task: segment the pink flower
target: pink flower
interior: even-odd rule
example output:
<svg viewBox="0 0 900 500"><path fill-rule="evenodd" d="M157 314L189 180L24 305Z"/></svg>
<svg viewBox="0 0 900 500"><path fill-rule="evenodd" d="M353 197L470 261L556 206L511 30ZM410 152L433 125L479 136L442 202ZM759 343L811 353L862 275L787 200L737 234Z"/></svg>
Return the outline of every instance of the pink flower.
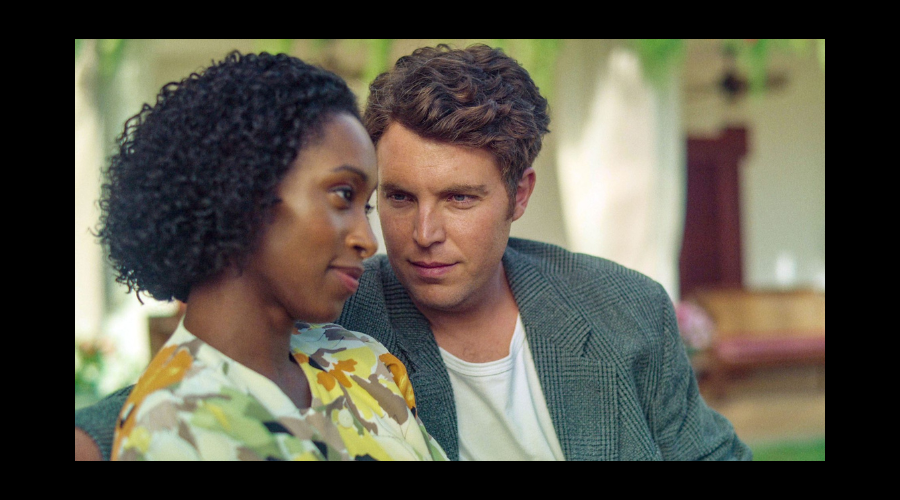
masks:
<svg viewBox="0 0 900 500"><path fill-rule="evenodd" d="M686 301L675 303L675 308L676 316L681 336L689 350L701 350L707 348L711 344L715 326L713 321L704 309L694 303Z"/></svg>

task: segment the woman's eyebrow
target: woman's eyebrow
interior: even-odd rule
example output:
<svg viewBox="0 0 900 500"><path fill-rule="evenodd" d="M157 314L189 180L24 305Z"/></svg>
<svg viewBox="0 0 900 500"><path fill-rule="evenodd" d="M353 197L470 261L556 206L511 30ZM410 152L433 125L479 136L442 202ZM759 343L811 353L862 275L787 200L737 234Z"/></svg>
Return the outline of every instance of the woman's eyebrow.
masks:
<svg viewBox="0 0 900 500"><path fill-rule="evenodd" d="M368 174L362 170L356 167L349 165L342 165L332 169L332 172L338 173L339 172L346 171L354 174L361 178L363 183L367 184L369 180Z"/></svg>

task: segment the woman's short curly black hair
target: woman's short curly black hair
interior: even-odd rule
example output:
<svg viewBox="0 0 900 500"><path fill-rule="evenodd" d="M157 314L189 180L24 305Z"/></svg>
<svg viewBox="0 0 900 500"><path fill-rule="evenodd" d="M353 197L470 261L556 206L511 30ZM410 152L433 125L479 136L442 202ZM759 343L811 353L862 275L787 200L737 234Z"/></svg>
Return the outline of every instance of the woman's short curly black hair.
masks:
<svg viewBox="0 0 900 500"><path fill-rule="evenodd" d="M143 292L159 300L186 300L192 286L212 277L232 265L242 266L252 251L273 206L278 203L277 188L300 151L320 135L328 118L337 113L348 113L360 119L357 98L339 76L291 56L264 53L243 55L235 50L205 70L164 86L153 105L145 104L140 112L126 122L123 133L117 139L118 149L106 171L100 202L101 215L98 235L117 274L116 280L138 295Z"/></svg>

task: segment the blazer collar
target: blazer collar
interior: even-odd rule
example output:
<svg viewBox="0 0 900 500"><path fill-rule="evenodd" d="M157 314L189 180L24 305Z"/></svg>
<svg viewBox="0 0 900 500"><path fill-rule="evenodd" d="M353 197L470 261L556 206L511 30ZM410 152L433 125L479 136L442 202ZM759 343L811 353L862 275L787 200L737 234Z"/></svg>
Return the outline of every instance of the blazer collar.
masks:
<svg viewBox="0 0 900 500"><path fill-rule="evenodd" d="M577 300L568 300L569 292L542 273L532 258L508 246L503 258L503 262L511 289L518 306L526 332L531 336L547 336L549 340L562 349L579 354L583 352L586 343L591 333L591 327L584 314L578 310Z"/></svg>
<svg viewBox="0 0 900 500"><path fill-rule="evenodd" d="M617 434L618 416L616 409L617 388L616 365L598 362L597 357L586 354L589 339L601 337L602 321L587 315L581 308L583 299L576 296L576 292L542 272L535 258L508 247L503 259L508 279L519 308L543 390L560 443L567 460L618 460ZM599 346L594 341L589 349L595 349Z"/></svg>

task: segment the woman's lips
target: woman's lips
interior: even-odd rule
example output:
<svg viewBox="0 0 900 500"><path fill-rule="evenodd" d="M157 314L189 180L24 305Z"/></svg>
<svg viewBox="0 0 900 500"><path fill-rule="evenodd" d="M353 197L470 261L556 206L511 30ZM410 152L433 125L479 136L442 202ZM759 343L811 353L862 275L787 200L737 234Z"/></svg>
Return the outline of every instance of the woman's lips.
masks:
<svg viewBox="0 0 900 500"><path fill-rule="evenodd" d="M420 278L427 279L435 279L440 278L446 275L455 267L456 263L446 264L448 263L430 262L411 262L412 267Z"/></svg>
<svg viewBox="0 0 900 500"><path fill-rule="evenodd" d="M362 275L363 271L361 268L349 267L333 267L342 283L348 290L351 294L356 292L359 286L359 280Z"/></svg>

